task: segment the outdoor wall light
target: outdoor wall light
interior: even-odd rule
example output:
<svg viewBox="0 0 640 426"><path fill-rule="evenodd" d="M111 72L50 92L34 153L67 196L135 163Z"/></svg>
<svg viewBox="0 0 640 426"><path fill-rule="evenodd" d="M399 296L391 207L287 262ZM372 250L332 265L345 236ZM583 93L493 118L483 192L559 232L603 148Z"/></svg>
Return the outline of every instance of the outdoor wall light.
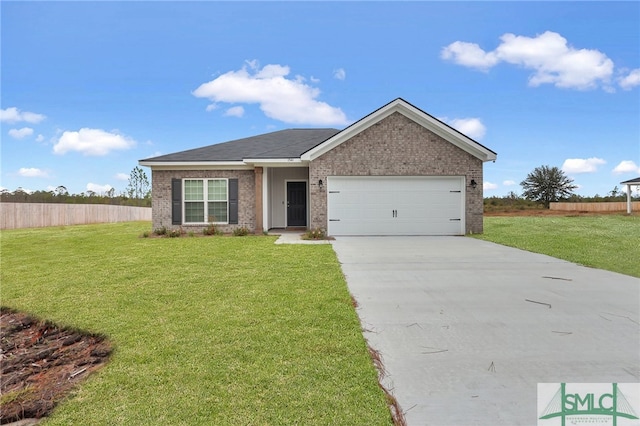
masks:
<svg viewBox="0 0 640 426"><path fill-rule="evenodd" d="M477 182L473 178L470 182L470 186L471 186L473 190L474 189L477 187Z"/></svg>
<svg viewBox="0 0 640 426"><path fill-rule="evenodd" d="M321 178L318 182L318 185L320 189L323 189L323 181Z"/></svg>

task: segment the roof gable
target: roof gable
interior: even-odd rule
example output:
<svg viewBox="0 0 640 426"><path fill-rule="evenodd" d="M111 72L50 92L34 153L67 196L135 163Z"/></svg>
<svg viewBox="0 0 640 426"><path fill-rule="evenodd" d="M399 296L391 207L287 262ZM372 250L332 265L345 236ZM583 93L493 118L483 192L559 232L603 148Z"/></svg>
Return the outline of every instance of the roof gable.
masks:
<svg viewBox="0 0 640 426"><path fill-rule="evenodd" d="M496 153L432 116L409 103L400 97L389 103L370 114L318 145L305 152L300 158L304 161L311 161L345 142L366 129L394 113L397 112L426 128L449 142L483 161L494 161L497 157Z"/></svg>

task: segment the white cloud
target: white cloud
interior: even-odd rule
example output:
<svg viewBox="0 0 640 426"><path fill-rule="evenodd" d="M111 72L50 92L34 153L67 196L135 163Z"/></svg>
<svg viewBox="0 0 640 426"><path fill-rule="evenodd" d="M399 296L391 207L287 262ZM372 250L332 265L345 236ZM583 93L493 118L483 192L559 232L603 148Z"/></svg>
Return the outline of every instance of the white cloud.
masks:
<svg viewBox="0 0 640 426"><path fill-rule="evenodd" d="M594 157L586 159L566 159L561 167L564 172L569 173L592 173L597 171L597 167L601 165L606 164L606 161L599 158Z"/></svg>
<svg viewBox="0 0 640 426"><path fill-rule="evenodd" d="M483 138L486 132L486 128L479 118L458 118L448 119L448 117L438 117L439 120L445 122L454 128L472 139L479 140Z"/></svg>
<svg viewBox="0 0 640 426"><path fill-rule="evenodd" d="M482 70L487 70L497 64L499 60L495 53L490 52L488 53L481 49L479 44L457 41L443 48L441 52L441 58L447 60L451 60L457 64Z"/></svg>
<svg viewBox="0 0 640 426"><path fill-rule="evenodd" d="M87 191L92 191L96 193L97 194L103 194L108 192L108 191L112 189L112 186L107 184L105 185L96 184L92 183L88 183L86 187Z"/></svg>
<svg viewBox="0 0 640 426"><path fill-rule="evenodd" d="M241 106L235 106L230 108L225 111L224 116L241 117L243 117L245 111L243 107Z"/></svg>
<svg viewBox="0 0 640 426"><path fill-rule="evenodd" d="M26 111L22 112L17 107L11 107L6 109L0 109L0 121L11 123L22 122L22 121L35 124L40 122L47 117L44 115Z"/></svg>
<svg viewBox="0 0 640 426"><path fill-rule="evenodd" d="M497 184L486 181L483 184L483 190L494 190L498 188L498 186Z"/></svg>
<svg viewBox="0 0 640 426"><path fill-rule="evenodd" d="M129 175L125 173L117 173L114 177L115 179L123 181L128 181L129 179Z"/></svg>
<svg viewBox="0 0 640 426"><path fill-rule="evenodd" d="M35 142L40 142L44 141L44 136L42 134L38 134L38 135L35 140L37 141Z"/></svg>
<svg viewBox="0 0 640 426"><path fill-rule="evenodd" d="M25 128L17 129L9 129L8 134L12 137L16 139L20 139L24 138L33 134L33 129L28 127L23 127Z"/></svg>
<svg viewBox="0 0 640 426"><path fill-rule="evenodd" d="M635 87L640 85L640 68L636 68L638 69L631 70L626 76L619 78L618 82L620 86L625 90L629 90Z"/></svg>
<svg viewBox="0 0 640 426"><path fill-rule="evenodd" d="M134 140L118 133L111 133L100 129L83 128L78 131L64 131L53 148L54 154L64 154L70 151L76 151L88 156L104 156L115 150L126 150L132 148L136 143Z"/></svg>
<svg viewBox="0 0 640 426"><path fill-rule="evenodd" d="M335 70L333 75L335 79L340 80L342 81L346 79L346 71L342 68L340 68Z"/></svg>
<svg viewBox="0 0 640 426"><path fill-rule="evenodd" d="M319 89L304 83L304 79L299 77L292 79L285 78L291 73L289 67L276 64L269 64L259 70L257 61L249 61L240 70L227 72L208 82L204 83L192 92L194 96L208 99L215 103L235 103L258 104L261 110L270 118L289 123L319 125L344 125L349 122L342 110L317 100L320 93Z"/></svg>
<svg viewBox="0 0 640 426"><path fill-rule="evenodd" d="M640 166L639 166L633 161L629 160L625 160L623 161L622 161L614 168L612 172L615 174L634 173L640 173Z"/></svg>
<svg viewBox="0 0 640 426"><path fill-rule="evenodd" d="M23 177L40 177L38 178L48 177L48 173L47 172L37 168L20 168L17 174Z"/></svg>
<svg viewBox="0 0 640 426"><path fill-rule="evenodd" d="M501 62L509 63L534 71L529 80L529 85L534 87L543 84L553 84L557 87L585 90L594 88L602 85L606 89L614 71L614 62L600 51L592 49L577 49L569 45L566 39L556 32L547 31L534 37L519 36L511 33L506 33L500 37L501 43L494 51L486 52L476 44L457 41L443 48L441 52L441 58L465 66L485 71Z"/></svg>
<svg viewBox="0 0 640 426"><path fill-rule="evenodd" d="M518 183L512 180L505 180L504 182L503 180L503 185L506 186L513 186L517 184Z"/></svg>
<svg viewBox="0 0 640 426"><path fill-rule="evenodd" d="M214 110L218 109L218 105L216 104L209 104L208 106L207 104L206 111L209 112L210 112Z"/></svg>

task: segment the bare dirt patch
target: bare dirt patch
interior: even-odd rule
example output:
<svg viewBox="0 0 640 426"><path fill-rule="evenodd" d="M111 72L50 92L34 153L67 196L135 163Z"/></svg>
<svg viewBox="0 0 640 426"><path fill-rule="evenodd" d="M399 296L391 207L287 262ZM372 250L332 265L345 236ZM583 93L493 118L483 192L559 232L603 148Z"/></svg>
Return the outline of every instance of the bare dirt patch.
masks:
<svg viewBox="0 0 640 426"><path fill-rule="evenodd" d="M579 211L568 211L544 209L531 209L517 210L505 210L485 211L483 215L487 217L498 216L516 217L519 216L527 217L536 216L562 216L566 217L587 216L616 215L621 215L626 213L624 212L614 211L610 212L606 211L597 212Z"/></svg>
<svg viewBox="0 0 640 426"><path fill-rule="evenodd" d="M0 425L25 419L38 419L49 415L58 402L64 399L75 386L106 363L112 350L111 345L104 336L87 333L69 328L62 328L48 321L39 320L26 314L4 307L0 309L0 361L1 371L0 394Z"/></svg>

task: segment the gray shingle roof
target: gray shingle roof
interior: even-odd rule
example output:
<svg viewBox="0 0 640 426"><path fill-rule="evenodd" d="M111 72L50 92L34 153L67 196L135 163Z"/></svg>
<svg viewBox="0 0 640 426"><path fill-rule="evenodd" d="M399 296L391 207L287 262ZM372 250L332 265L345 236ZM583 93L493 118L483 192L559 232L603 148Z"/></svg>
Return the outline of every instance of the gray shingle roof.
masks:
<svg viewBox="0 0 640 426"><path fill-rule="evenodd" d="M221 161L241 161L245 159L279 159L298 158L305 152L318 145L336 134L340 130L328 128L324 129L288 129L207 146L160 156L145 159L140 161L184 162Z"/></svg>
<svg viewBox="0 0 640 426"><path fill-rule="evenodd" d="M622 182L620 183L622 184L640 184L640 177L632 179Z"/></svg>

